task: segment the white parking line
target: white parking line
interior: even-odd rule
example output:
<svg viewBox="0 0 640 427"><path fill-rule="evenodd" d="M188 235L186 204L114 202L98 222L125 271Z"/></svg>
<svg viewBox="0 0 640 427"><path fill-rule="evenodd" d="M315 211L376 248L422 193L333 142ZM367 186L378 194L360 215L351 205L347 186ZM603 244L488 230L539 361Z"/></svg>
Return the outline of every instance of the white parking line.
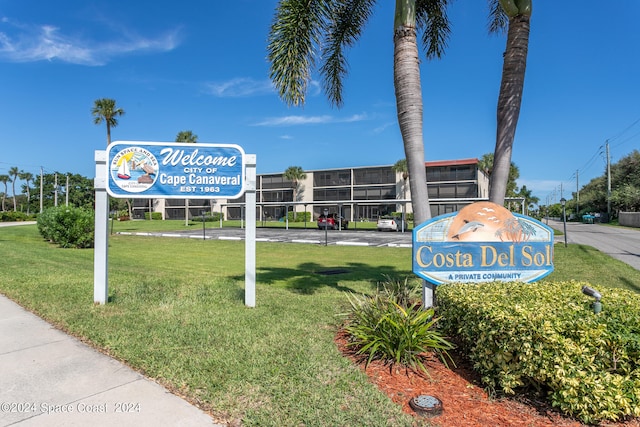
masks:
<svg viewBox="0 0 640 427"><path fill-rule="evenodd" d="M368 246L370 245L366 242L354 242L344 241L340 241L335 243L336 245L349 246Z"/></svg>

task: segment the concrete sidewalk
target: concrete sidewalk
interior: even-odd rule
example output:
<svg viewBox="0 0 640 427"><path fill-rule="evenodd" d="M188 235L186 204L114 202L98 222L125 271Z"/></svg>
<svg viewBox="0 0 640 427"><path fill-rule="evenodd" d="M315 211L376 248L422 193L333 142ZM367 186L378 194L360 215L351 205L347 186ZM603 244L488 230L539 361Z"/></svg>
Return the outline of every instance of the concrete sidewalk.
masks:
<svg viewBox="0 0 640 427"><path fill-rule="evenodd" d="M76 339L58 330L0 294L0 426L115 426L217 426L210 416L123 364L100 353Z"/></svg>

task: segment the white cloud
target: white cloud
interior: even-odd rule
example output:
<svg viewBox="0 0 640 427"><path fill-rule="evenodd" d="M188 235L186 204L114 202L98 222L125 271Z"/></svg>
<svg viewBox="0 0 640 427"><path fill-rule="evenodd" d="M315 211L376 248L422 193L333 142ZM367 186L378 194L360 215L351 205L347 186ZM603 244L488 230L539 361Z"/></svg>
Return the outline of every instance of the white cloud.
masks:
<svg viewBox="0 0 640 427"><path fill-rule="evenodd" d="M218 97L245 97L255 95L261 95L271 93L274 91L273 86L269 80L256 80L249 78L235 78L224 82L212 83L206 83L207 91L211 94Z"/></svg>
<svg viewBox="0 0 640 427"><path fill-rule="evenodd" d="M57 60L74 64L93 66L103 65L113 58L126 53L137 52L163 52L175 49L179 43L179 31L174 29L154 38L148 38L133 34L119 34L119 38L105 43L66 34L58 27L51 25L30 25L15 23L6 18L2 18L0 29L0 59L15 62L32 62L46 60L50 61Z"/></svg>
<svg viewBox="0 0 640 427"><path fill-rule="evenodd" d="M314 116L288 116L272 118L268 118L260 122L254 124L254 126L267 126L271 127L282 126L293 126L315 124L340 123L344 123L357 122L367 120L367 114L356 114L348 117L335 117L330 115Z"/></svg>

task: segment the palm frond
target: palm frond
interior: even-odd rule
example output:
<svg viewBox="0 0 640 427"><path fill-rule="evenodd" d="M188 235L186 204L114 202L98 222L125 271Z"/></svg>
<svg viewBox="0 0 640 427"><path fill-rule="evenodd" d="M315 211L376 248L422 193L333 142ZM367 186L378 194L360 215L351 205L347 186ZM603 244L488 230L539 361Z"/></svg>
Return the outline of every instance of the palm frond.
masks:
<svg viewBox="0 0 640 427"><path fill-rule="evenodd" d="M417 29L422 31L422 39L426 54L427 59L439 58L443 55L448 43L448 39L451 32L450 24L447 13L447 8L451 0L416 0L416 19Z"/></svg>
<svg viewBox="0 0 640 427"><path fill-rule="evenodd" d="M505 31L508 27L508 17L504 10L500 0L489 0L489 26L488 24L489 33L501 33Z"/></svg>
<svg viewBox="0 0 640 427"><path fill-rule="evenodd" d="M339 107L343 105L342 94L342 81L348 70L348 65L345 55L345 48L353 46L360 36L364 27L371 15L376 2L375 0L338 0L335 4L334 12L328 29L322 56L324 63L321 69L321 73L323 77L324 91L331 103Z"/></svg>
<svg viewBox="0 0 640 427"><path fill-rule="evenodd" d="M279 95L287 104L296 106L304 104L307 88L311 78L311 72L315 64L315 54L319 49L321 38L327 27L331 10L336 0L320 0L316 1L302 0L280 0L270 30L268 40L268 59L270 63L270 77Z"/></svg>

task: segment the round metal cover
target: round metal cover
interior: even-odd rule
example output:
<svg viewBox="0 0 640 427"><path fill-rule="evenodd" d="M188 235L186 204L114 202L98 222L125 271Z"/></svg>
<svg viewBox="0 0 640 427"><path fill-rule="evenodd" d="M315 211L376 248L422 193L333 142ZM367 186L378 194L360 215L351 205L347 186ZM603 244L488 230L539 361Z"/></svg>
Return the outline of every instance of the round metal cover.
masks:
<svg viewBox="0 0 640 427"><path fill-rule="evenodd" d="M433 396L427 395L420 395L412 398L409 402L410 407L417 413L421 415L432 416L436 416L441 414L443 410L443 405L441 401L437 398Z"/></svg>

